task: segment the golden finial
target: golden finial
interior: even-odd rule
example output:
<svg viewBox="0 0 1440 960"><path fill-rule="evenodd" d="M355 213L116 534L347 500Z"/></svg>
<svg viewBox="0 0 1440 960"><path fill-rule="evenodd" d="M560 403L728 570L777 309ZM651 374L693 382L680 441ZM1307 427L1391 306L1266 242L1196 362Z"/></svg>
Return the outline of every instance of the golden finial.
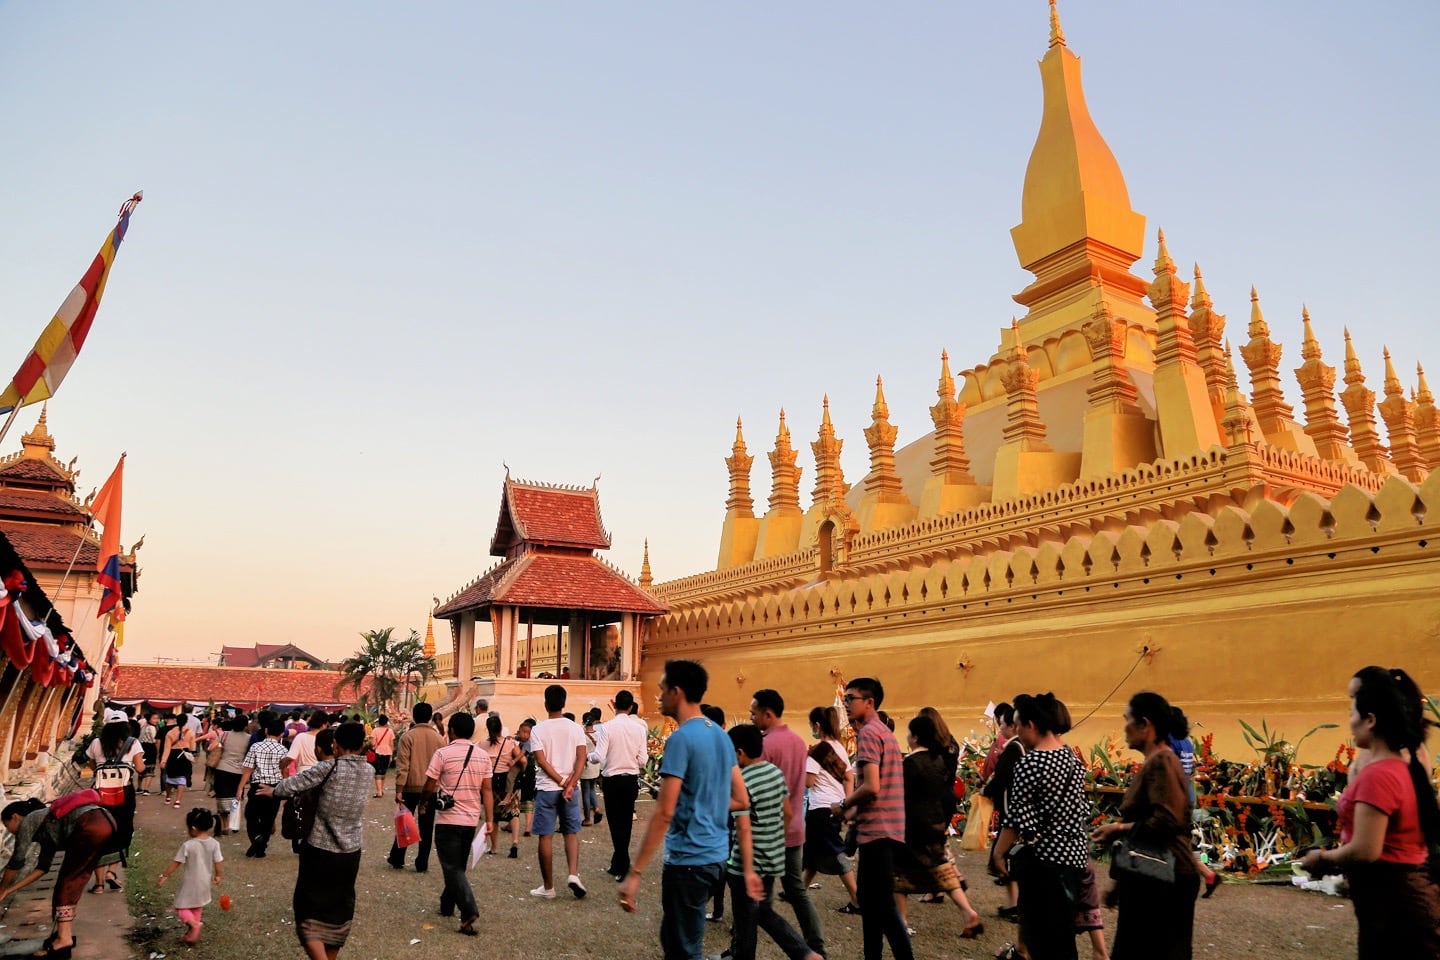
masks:
<svg viewBox="0 0 1440 960"><path fill-rule="evenodd" d="M949 366L948 351L942 349L942 369L936 394L943 400L952 400L955 396L955 383Z"/></svg>
<svg viewBox="0 0 1440 960"><path fill-rule="evenodd" d="M1028 350L1025 346L1021 338L1017 319L1012 315L1011 327L1013 356L1021 362L1028 362Z"/></svg>
<svg viewBox="0 0 1440 960"><path fill-rule="evenodd" d="M1252 285L1250 297L1251 301L1251 313L1248 330L1249 336L1253 339L1258 337L1263 338L1270 338L1270 331L1262 313L1256 288Z"/></svg>
<svg viewBox="0 0 1440 960"><path fill-rule="evenodd" d="M1310 315L1308 311L1308 306L1302 304L1302 321L1304 333L1301 353L1303 360L1320 360L1322 355L1320 344L1313 331Z"/></svg>
<svg viewBox="0 0 1440 960"><path fill-rule="evenodd" d="M1050 32L1049 47L1066 46L1066 42L1058 13L1057 0L1050 0L1050 10L1049 14Z"/></svg>
<svg viewBox="0 0 1440 960"><path fill-rule="evenodd" d="M1388 346L1382 348L1383 352L1385 376L1384 381L1384 392L1387 397L1398 395L1403 397L1404 389L1396 373Z"/></svg>
<svg viewBox="0 0 1440 960"><path fill-rule="evenodd" d="M1199 263L1194 263L1194 287L1192 295L1191 306L1192 311L1213 307L1213 301L1205 287L1201 270Z"/></svg>
<svg viewBox="0 0 1440 960"><path fill-rule="evenodd" d="M1238 390L1238 381L1233 361L1233 354L1231 342L1227 337L1224 347L1227 387L1231 390Z"/></svg>
<svg viewBox="0 0 1440 960"><path fill-rule="evenodd" d="M788 440L791 435L786 424L786 415L783 406L779 412L779 429L777 435L777 442L782 438Z"/></svg>
<svg viewBox="0 0 1440 960"><path fill-rule="evenodd" d="M735 447L743 447L745 443L743 436L743 426L741 417L737 417L736 426L736 430Z"/></svg>
<svg viewBox="0 0 1440 960"><path fill-rule="evenodd" d="M435 656L436 650L433 626L433 608L427 618L427 630L422 649L423 656L432 658ZM439 606L439 598L434 598L435 602L435 606Z"/></svg>
<svg viewBox="0 0 1440 960"><path fill-rule="evenodd" d="M642 563L639 581L642 588L648 589L653 582L653 578L652 574L648 549L648 537L644 541L644 547Z"/></svg>
<svg viewBox="0 0 1440 960"><path fill-rule="evenodd" d="M874 404L872 408L872 417L877 420L883 420L888 418L889 414L888 406L883 391L883 378L877 374L876 383L876 395Z"/></svg>
<svg viewBox="0 0 1440 960"><path fill-rule="evenodd" d="M1164 273L1175 274L1177 270L1168 250L1163 229L1158 229L1158 250L1153 272L1158 276Z"/></svg>
<svg viewBox="0 0 1440 960"><path fill-rule="evenodd" d="M1344 329L1345 351L1345 383L1350 384L1355 382L1364 383L1364 378L1359 358L1354 347L1350 332L1347 325Z"/></svg>
<svg viewBox="0 0 1440 960"><path fill-rule="evenodd" d="M830 414L830 407L827 393L823 397L823 402L822 427L833 427Z"/></svg>
<svg viewBox="0 0 1440 960"><path fill-rule="evenodd" d="M1434 399L1427 382L1424 370L1421 364L1417 363L1418 387L1415 398L1418 403L1429 404L1434 404Z"/></svg>

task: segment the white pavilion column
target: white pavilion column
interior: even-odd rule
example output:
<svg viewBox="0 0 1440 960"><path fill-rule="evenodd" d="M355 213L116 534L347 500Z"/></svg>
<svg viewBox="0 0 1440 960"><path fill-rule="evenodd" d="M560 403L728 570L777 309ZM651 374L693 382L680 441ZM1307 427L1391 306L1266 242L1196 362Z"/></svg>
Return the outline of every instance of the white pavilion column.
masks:
<svg viewBox="0 0 1440 960"><path fill-rule="evenodd" d="M454 667L456 679L465 682L469 680L473 668L476 615L474 611L467 611L461 614L459 629L459 649Z"/></svg>
<svg viewBox="0 0 1440 960"><path fill-rule="evenodd" d="M508 606L501 608L501 614L499 618L499 633L495 638L495 674L497 678L513 676L514 666L514 657L516 609Z"/></svg>
<svg viewBox="0 0 1440 960"><path fill-rule="evenodd" d="M627 612L622 614L621 625L621 672L625 679L629 680L634 679L638 674L637 659L638 640L636 628L637 624L637 614Z"/></svg>

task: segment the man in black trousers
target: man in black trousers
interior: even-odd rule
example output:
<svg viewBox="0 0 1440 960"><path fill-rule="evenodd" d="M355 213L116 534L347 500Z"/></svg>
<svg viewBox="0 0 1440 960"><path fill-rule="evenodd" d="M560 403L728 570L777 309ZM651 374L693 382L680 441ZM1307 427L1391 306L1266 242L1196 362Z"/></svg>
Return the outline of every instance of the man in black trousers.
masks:
<svg viewBox="0 0 1440 960"><path fill-rule="evenodd" d="M631 867L630 850L633 817L638 791L639 775L648 759L648 730L643 720L637 716L637 705L630 690L622 690L614 697L613 706L616 715L602 727L596 752L601 766L601 786L613 849L612 859L606 872L618 882L624 879Z"/></svg>

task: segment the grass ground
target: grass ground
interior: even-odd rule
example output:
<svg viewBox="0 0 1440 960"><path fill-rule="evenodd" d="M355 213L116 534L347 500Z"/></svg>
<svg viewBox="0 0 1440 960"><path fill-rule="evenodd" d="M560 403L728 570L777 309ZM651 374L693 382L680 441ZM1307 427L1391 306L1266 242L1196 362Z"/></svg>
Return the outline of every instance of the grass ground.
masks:
<svg viewBox="0 0 1440 960"><path fill-rule="evenodd" d="M578 902L562 887L556 901L535 901L527 892L540 883L533 839L522 839L519 860L491 857L470 873L481 906L480 938L464 938L455 933L456 921L436 916L441 879L434 857L428 874L392 870L384 860L392 835L393 801L376 799L367 810L365 845L357 890L358 906L354 931L342 957L370 960L482 957L486 960L567 960L572 957L635 960L658 957L659 865L646 870L637 915L625 914L618 908L614 883L602 871L611 853L607 827L586 828L582 835L581 873L591 892ZM202 960L265 960L302 955L295 937L290 902L296 862L284 841L275 841L266 860L245 860L243 838L224 838L224 878L215 895L229 894L235 908L223 913L215 903L206 909L206 925L199 945L190 949L178 942L184 928L169 910L175 879L157 891L154 881L184 838L183 811L165 806L158 797L142 798L128 892L137 927L131 937L141 958L156 952ZM1311 960L1355 956L1354 919L1348 901L1286 888L1226 884L1213 900L1199 902L1196 913L1195 954L1213 957L1303 957ZM971 895L987 926L979 941L960 941L961 916L952 906L909 903L916 956L922 960L986 958L1013 936L1014 926L994 918L1000 891L986 881L980 856L956 851L963 871L972 880ZM816 896L832 958L860 956L860 918L835 914L845 899L837 880L826 877ZM707 953L718 953L729 941L723 925L716 923L708 928ZM760 957L773 960L783 956L762 934ZM642 802L635 844L643 831L650 806ZM563 855L557 854L557 874L564 880ZM1115 912L1106 911L1113 939ZM1090 956L1082 940L1080 957Z"/></svg>

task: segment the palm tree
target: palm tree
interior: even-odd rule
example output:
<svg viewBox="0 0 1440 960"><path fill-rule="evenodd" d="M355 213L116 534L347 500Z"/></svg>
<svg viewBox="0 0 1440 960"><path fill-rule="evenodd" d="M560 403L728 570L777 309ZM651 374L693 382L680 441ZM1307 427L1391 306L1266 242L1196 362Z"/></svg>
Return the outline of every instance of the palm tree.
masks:
<svg viewBox="0 0 1440 960"><path fill-rule="evenodd" d="M424 685L436 676L437 670L434 658L424 655L423 644L417 632L412 629L410 637L396 647L396 658L399 675L404 678L402 692L406 701L403 705L408 708L413 705L413 698Z"/></svg>
<svg viewBox="0 0 1440 960"><path fill-rule="evenodd" d="M412 627L409 637L403 640L393 639L393 627L360 633L364 644L361 649L340 664L341 680L335 688L337 695L347 686L359 694L366 680L370 683L369 694L359 696L361 702L373 702L381 712L397 702L397 694L410 686L412 676L420 676L420 686L436 672L434 660L423 655L423 645L418 633Z"/></svg>

